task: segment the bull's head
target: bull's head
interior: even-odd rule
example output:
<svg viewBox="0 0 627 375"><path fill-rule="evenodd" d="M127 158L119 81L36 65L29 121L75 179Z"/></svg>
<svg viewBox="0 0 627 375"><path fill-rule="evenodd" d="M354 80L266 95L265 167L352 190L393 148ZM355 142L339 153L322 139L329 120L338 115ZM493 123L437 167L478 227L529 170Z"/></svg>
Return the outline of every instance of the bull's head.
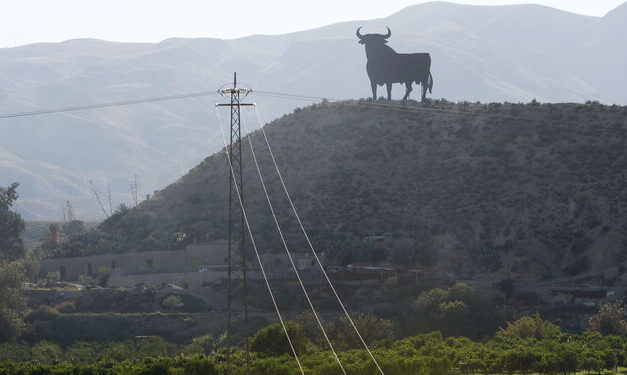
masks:
<svg viewBox="0 0 627 375"><path fill-rule="evenodd" d="M388 26L387 28L386 26L387 30L388 31L386 35L380 34L368 34L364 35L360 34L360 31L361 27L359 27L356 32L356 34L359 39L359 43L362 44L367 44L371 43L376 44L382 44L387 43L387 39L391 36L391 31Z"/></svg>

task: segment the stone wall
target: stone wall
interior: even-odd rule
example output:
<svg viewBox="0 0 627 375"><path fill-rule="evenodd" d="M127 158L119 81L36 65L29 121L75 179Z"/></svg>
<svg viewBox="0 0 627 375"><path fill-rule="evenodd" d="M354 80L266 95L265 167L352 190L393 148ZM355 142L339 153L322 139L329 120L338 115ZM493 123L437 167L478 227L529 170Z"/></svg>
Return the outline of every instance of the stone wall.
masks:
<svg viewBox="0 0 627 375"><path fill-rule="evenodd" d="M148 274L122 275L112 275L109 280L108 285L112 287L126 287L131 288L138 284L142 284L154 286L165 284L173 284L181 286L186 286L190 288L197 288L205 286L211 283L227 277L227 271L211 271L207 272L196 272L174 273Z"/></svg>
<svg viewBox="0 0 627 375"><path fill-rule="evenodd" d="M78 257L45 259L41 262L38 277L43 278L50 272L60 272L63 281L77 281L80 275L94 275L100 267L110 268L112 277L116 277L128 275L196 272L203 266L225 266L228 250L228 245L226 241L215 241L210 243L188 245L186 249L182 250L135 252Z"/></svg>

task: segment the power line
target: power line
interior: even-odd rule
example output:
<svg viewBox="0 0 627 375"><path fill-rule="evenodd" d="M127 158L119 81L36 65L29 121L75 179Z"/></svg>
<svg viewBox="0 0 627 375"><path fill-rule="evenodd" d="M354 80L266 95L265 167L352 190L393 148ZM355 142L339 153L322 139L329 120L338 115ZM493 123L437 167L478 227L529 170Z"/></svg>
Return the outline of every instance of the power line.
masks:
<svg viewBox="0 0 627 375"><path fill-rule="evenodd" d="M279 92L258 90L252 91L254 94L266 97L290 99L304 101L318 101L343 102L348 105L385 109L402 112L423 113L445 113L452 116L465 117L470 116L483 115L495 118L518 120L536 122L534 121L553 122L565 122L560 119L533 118L531 117L509 115L485 112L471 111L423 106L418 106L407 104L398 104L373 101L344 99ZM0 115L0 119L12 118L74 111L122 106L146 103L168 101L202 97L207 96L216 95L217 93L213 91L202 91L172 95L155 97L112 102L100 103L88 105L55 108L24 112L12 113ZM611 133L622 129L604 130Z"/></svg>
<svg viewBox="0 0 627 375"><path fill-rule="evenodd" d="M342 102L342 104L351 106L384 109L392 111L413 113L432 114L446 114L450 116L460 117L483 116L507 120L512 120L532 122L557 123L565 123L573 120L539 117L532 117L485 112L486 111L471 111L449 108L444 108L432 107L424 105L418 106L405 103L401 104L368 100L358 100L330 98L321 97L287 93L260 91L254 91L257 95L275 98L281 98L299 100L312 102L317 101ZM599 133L612 134L619 133L624 134L626 129L595 129Z"/></svg>
<svg viewBox="0 0 627 375"><path fill-rule="evenodd" d="M0 119L12 118L30 116L57 113L67 112L91 109L115 107L122 106L145 103L159 102L176 100L192 98L215 95L217 93L213 91L199 91L201 92L196 92L173 95L155 97L111 102L77 106L66 107L47 109L32 111L6 114L0 115Z"/></svg>
<svg viewBox="0 0 627 375"><path fill-rule="evenodd" d="M299 358L292 341L274 295L265 271L248 218L246 210L243 204L242 192L238 184L234 184L236 192L237 198L241 206L242 216L248 233L250 237L252 246L259 264L261 273L275 309L293 355L298 365L301 374L304 375L304 371ZM232 157L227 142L224 129L221 121L218 121L229 165L230 173L232 179L236 179L235 171L233 165Z"/></svg>
<svg viewBox="0 0 627 375"><path fill-rule="evenodd" d="M254 107L255 113L260 125L262 134L268 150L272 163L279 178L280 183L289 202L291 208L303 234L317 263L329 286L347 318L357 335L381 375L385 375L381 367L363 338L341 299L336 289L330 279L316 251L304 226L287 188L284 180L269 142L267 135L263 126L263 122L256 106Z"/></svg>
<svg viewBox="0 0 627 375"><path fill-rule="evenodd" d="M273 218L274 222L282 243L300 286L319 326L325 339L329 346L343 374L346 375L346 371L324 327L302 280L289 249L272 203L261 171L252 141L252 136L247 136L248 141L256 170L262 186L264 194ZM250 133L245 121L243 121L247 133Z"/></svg>

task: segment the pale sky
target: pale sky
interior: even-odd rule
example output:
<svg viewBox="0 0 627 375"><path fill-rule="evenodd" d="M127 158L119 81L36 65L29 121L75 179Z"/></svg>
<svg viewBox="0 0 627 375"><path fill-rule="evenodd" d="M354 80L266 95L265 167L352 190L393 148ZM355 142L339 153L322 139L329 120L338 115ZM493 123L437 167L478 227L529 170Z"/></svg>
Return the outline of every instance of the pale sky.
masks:
<svg viewBox="0 0 627 375"><path fill-rule="evenodd" d="M11 47L38 42L56 42L77 38L92 38L125 42L156 42L172 37L212 37L229 39L255 34L279 34L309 29L337 22L385 17L407 6L425 2L421 0L310 0L306 1L292 0L128 0L4 0L0 10L0 47ZM533 1L497 0L459 0L453 2L480 5L496 5L528 3L532 2L586 15L602 16L626 0L539 0Z"/></svg>

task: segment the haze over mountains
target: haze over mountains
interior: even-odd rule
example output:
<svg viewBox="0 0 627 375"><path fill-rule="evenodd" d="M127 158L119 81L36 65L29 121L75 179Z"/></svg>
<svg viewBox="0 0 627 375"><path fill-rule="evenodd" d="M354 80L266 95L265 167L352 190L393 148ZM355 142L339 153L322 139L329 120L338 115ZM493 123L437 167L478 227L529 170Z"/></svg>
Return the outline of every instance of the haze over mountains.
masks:
<svg viewBox="0 0 627 375"><path fill-rule="evenodd" d="M355 36L356 27L363 25L362 33L384 32L387 25L393 31L388 45L400 52L430 52L433 60L434 96L457 101L514 101L580 102L596 100L609 104L627 104L626 77L627 3L600 18L578 15L536 5L486 7L435 2L409 7L384 19L341 23L303 32L273 36L257 35L235 40L201 39L169 39L157 44L115 43L96 40L73 40L56 44L38 44L0 50L0 113L11 113L42 108L61 107L217 89L237 71L240 79L256 90L292 93L341 99L367 97L370 92L365 69L365 53ZM92 178L101 189L110 181L114 205L130 201L129 187L134 173L138 174L140 193L144 195L169 184L205 157L219 149L221 142L216 114L212 108L218 97L195 99L0 120L0 185L21 181L19 210L28 219L61 219L60 201L72 200L78 217L85 220L103 218L88 190L86 178ZM266 121L290 111L302 102L256 96L250 100L257 102ZM402 90L397 86L393 95L399 99ZM249 126L256 125L250 116Z"/></svg>

